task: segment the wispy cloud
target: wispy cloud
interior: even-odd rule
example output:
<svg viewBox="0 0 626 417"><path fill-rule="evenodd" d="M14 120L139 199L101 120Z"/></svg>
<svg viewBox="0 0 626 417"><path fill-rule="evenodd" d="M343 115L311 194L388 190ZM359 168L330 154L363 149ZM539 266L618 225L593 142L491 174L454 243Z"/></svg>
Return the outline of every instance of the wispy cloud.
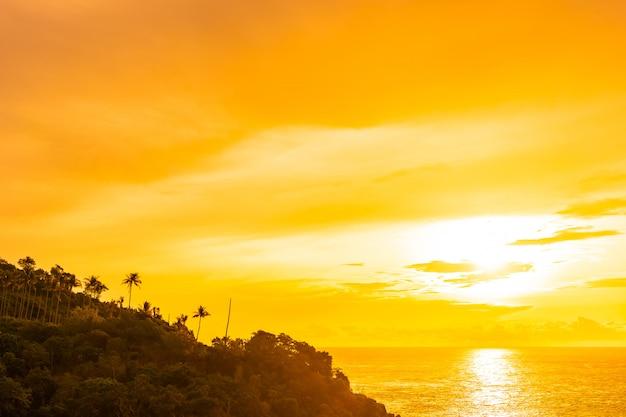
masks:
<svg viewBox="0 0 626 417"><path fill-rule="evenodd" d="M601 279L597 279L588 281L585 282L585 286L591 288L626 288L626 278L605 278Z"/></svg>
<svg viewBox="0 0 626 417"><path fill-rule="evenodd" d="M626 199L618 198L613 198L611 199L607 199L590 202L582 202L570 205L567 209L562 210L556 213L558 214L576 217L591 217L615 215L622 215L626 214Z"/></svg>
<svg viewBox="0 0 626 417"><path fill-rule="evenodd" d="M533 266L532 264L511 262L494 271L490 271L474 274L470 274L444 279L444 282L452 284L458 285L462 288L467 288L474 285L499 279L507 278L511 275L517 273L527 272L531 270Z"/></svg>
<svg viewBox="0 0 626 417"><path fill-rule="evenodd" d="M586 192L610 189L617 190L622 189L626 183L626 173L615 171L606 171L582 180L579 184L580 191Z"/></svg>
<svg viewBox="0 0 626 417"><path fill-rule="evenodd" d="M439 260L435 260L427 263L420 263L408 265L405 267L407 268L422 272L449 273L454 273L473 272L478 270L477 266L472 263L467 262L457 263L451 263Z"/></svg>
<svg viewBox="0 0 626 417"><path fill-rule="evenodd" d="M360 267L365 266L366 265L362 262L357 262L359 263L350 263L342 264L342 266Z"/></svg>
<svg viewBox="0 0 626 417"><path fill-rule="evenodd" d="M621 234L619 231L611 230L587 231L588 227L574 227L558 231L554 235L542 238L528 239L520 239L509 244L512 245L520 246L527 245L543 245L569 241L573 241L601 237L612 236Z"/></svg>
<svg viewBox="0 0 626 417"><path fill-rule="evenodd" d="M394 292L402 292L406 290L397 288L397 282L370 282L364 283L348 282L340 284L342 288L343 287L351 291L361 295L368 295L385 293Z"/></svg>

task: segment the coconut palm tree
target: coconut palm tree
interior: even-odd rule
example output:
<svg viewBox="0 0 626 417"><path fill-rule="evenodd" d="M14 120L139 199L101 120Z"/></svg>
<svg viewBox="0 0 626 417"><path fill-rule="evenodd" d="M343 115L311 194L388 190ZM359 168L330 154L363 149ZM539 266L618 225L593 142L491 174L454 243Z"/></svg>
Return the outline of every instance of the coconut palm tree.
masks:
<svg viewBox="0 0 626 417"><path fill-rule="evenodd" d="M31 298L31 290L33 282L33 278L32 276L35 270L36 263L34 259L27 255L26 257L18 260L18 264L21 268L22 273L23 277L23 294L22 303L20 306L20 312L19 317L28 318L29 309Z"/></svg>
<svg viewBox="0 0 626 417"><path fill-rule="evenodd" d="M122 309L123 309L124 298L125 297L121 296L116 301L119 306L119 313L118 317L121 318Z"/></svg>
<svg viewBox="0 0 626 417"><path fill-rule="evenodd" d="M152 306L150 302L148 301L143 301L145 302L141 305L139 305L138 310L139 312L144 313L150 315L152 311Z"/></svg>
<svg viewBox="0 0 626 417"><path fill-rule="evenodd" d="M9 297L9 290L13 294L14 284L15 267L11 264L4 260L5 259L0 258L0 276L2 283L3 290L2 297L2 301L0 307L0 317L2 317L9 314L9 303L12 297Z"/></svg>
<svg viewBox="0 0 626 417"><path fill-rule="evenodd" d="M188 319L188 316L184 314L181 314L180 316L176 318L176 322L175 324L186 327L186 323Z"/></svg>
<svg viewBox="0 0 626 417"><path fill-rule="evenodd" d="M61 296L61 292L65 284L65 279L67 274L61 266L57 264L50 269L51 279L49 283L50 287L52 291L52 298L50 308L50 322L57 323L58 321L58 313L60 300ZM55 310L54 304L55 300L57 303Z"/></svg>
<svg viewBox="0 0 626 417"><path fill-rule="evenodd" d="M2 295L2 301L0 305L0 317L2 317L6 314L4 312L5 310L5 306L9 303L5 301L9 298L7 297L8 293L8 290L11 284L10 276L8 272L4 271L0 274L0 276L2 279L3 294Z"/></svg>
<svg viewBox="0 0 626 417"><path fill-rule="evenodd" d="M139 288L142 283L142 282L141 278L137 272L133 272L126 275L126 277L122 282L123 285L127 285L129 289L129 293L128 308L130 309L132 293L132 287L135 286Z"/></svg>
<svg viewBox="0 0 626 417"><path fill-rule="evenodd" d="M184 314L182 314L178 317L176 317L176 320L172 325L173 328L180 332L186 333L190 333L186 325L187 319L188 321L188 316Z"/></svg>
<svg viewBox="0 0 626 417"><path fill-rule="evenodd" d="M52 305L56 299L56 309L54 312L53 320L51 320L54 324L59 324L60 320L59 313L59 309L61 301L61 293L63 289L63 283L62 278L60 281L55 279L53 286L53 300Z"/></svg>
<svg viewBox="0 0 626 417"><path fill-rule="evenodd" d="M200 333L201 319L204 317L210 316L210 314L201 304L193 315L194 318L199 318L199 322L198 331L196 337L197 341Z"/></svg>
<svg viewBox="0 0 626 417"><path fill-rule="evenodd" d="M85 286L84 287L84 292L89 295L94 299L99 300L101 293L109 289L102 283L97 276L93 275L84 279ZM91 299L90 304L91 306Z"/></svg>
<svg viewBox="0 0 626 417"><path fill-rule="evenodd" d="M69 317L70 309L70 304L73 288L81 287L82 285L80 281L81 280L78 280L74 274L67 274L66 278L64 283L68 291L68 299L67 312L66 317ZM101 292L107 289L108 288L103 288Z"/></svg>

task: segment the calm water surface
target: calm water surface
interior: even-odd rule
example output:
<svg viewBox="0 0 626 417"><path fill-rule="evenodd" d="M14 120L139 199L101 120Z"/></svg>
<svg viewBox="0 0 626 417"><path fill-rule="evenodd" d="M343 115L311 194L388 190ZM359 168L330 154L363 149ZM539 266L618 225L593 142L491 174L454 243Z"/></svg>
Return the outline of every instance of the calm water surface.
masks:
<svg viewBox="0 0 626 417"><path fill-rule="evenodd" d="M428 417L459 416L465 417L590 416L626 417L626 348L539 348L505 349L403 348L333 348L327 349L333 357L334 366L342 369L349 378L354 391L369 396L386 405L388 411L406 417L424 416Z"/></svg>

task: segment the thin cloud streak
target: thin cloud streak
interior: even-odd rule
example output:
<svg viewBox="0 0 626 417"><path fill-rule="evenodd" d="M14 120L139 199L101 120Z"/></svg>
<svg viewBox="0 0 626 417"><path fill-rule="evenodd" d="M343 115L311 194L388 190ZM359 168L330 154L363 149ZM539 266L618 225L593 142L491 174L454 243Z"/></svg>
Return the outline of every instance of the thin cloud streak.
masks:
<svg viewBox="0 0 626 417"><path fill-rule="evenodd" d="M480 284L496 280L509 278L513 274L528 272L532 269L533 265L530 264L511 262L501 267L494 271L488 271L477 274L469 274L451 278L445 278L444 282L458 285L461 288L468 288L478 284Z"/></svg>
<svg viewBox="0 0 626 417"><path fill-rule="evenodd" d="M616 198L606 199L597 201L576 203L565 209L556 213L565 216L582 217L593 217L617 215L626 215L626 199Z"/></svg>
<svg viewBox="0 0 626 417"><path fill-rule="evenodd" d="M614 230L584 231L587 227L574 227L558 231L552 236L542 238L530 239L521 239L508 244L511 245L519 246L534 245L546 245L563 242L589 239L601 237L620 235L621 232Z"/></svg>
<svg viewBox="0 0 626 417"><path fill-rule="evenodd" d="M626 288L626 278L606 278L602 279L589 280L585 282L585 286L592 288Z"/></svg>
<svg viewBox="0 0 626 417"><path fill-rule="evenodd" d="M471 263L451 263L439 260L435 260L427 263L423 263L413 264L405 266L405 268L412 269L422 272L449 273L470 272L478 270L477 266Z"/></svg>

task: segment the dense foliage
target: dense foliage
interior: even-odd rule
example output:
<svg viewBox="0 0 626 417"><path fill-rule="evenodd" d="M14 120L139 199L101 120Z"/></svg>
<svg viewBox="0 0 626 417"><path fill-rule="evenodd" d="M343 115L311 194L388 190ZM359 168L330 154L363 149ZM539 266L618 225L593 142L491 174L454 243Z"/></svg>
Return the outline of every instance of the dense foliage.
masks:
<svg viewBox="0 0 626 417"><path fill-rule="evenodd" d="M85 292L78 294L73 292L76 280L57 265L48 272L35 268L31 258L23 258L17 267L0 259L1 298L0 317L0 416L104 416L127 417L156 416L323 417L388 417L385 407L362 395L353 393L345 375L332 367L332 356L283 334L277 335L258 330L249 340L223 338L214 340L211 346L198 343L185 324L186 317L182 316L170 326L148 302L140 309L124 308L122 302L103 303L97 299L106 287L95 277L85 278Z"/></svg>

